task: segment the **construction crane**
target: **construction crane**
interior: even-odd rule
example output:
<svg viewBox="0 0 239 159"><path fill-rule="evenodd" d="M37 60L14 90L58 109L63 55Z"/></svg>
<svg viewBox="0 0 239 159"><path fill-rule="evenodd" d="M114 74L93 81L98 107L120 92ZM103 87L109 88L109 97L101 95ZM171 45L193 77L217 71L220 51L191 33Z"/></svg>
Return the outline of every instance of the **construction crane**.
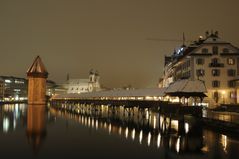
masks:
<svg viewBox="0 0 239 159"><path fill-rule="evenodd" d="M161 38L163 39L159 38L146 38L146 40L158 41L167 42L179 42L177 43L181 42L183 45L184 47L186 42L188 43L193 41L185 40L185 36L183 32L183 37L180 41L180 39L167 39Z"/></svg>

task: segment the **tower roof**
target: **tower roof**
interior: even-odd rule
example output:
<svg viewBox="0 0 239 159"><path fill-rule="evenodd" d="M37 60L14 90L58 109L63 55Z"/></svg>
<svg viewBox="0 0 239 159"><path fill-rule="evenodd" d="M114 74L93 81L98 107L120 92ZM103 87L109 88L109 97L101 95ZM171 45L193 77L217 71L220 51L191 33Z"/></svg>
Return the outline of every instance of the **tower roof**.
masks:
<svg viewBox="0 0 239 159"><path fill-rule="evenodd" d="M30 68L29 68L27 72L27 76L40 77L42 77L47 78L48 74L48 73L40 57L41 56L37 56L34 61Z"/></svg>

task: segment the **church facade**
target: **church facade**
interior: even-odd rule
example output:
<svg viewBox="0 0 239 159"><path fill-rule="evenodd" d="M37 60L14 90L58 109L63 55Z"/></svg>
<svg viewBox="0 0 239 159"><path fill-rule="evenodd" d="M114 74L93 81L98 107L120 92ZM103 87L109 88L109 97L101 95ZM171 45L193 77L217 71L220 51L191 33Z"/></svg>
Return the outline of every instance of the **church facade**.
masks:
<svg viewBox="0 0 239 159"><path fill-rule="evenodd" d="M67 81L66 87L67 89L67 93L78 93L76 94L91 92L95 91L99 91L100 89L100 85L99 81L100 77L98 72L93 70L90 70L89 75L90 76L86 79L72 79L68 78Z"/></svg>

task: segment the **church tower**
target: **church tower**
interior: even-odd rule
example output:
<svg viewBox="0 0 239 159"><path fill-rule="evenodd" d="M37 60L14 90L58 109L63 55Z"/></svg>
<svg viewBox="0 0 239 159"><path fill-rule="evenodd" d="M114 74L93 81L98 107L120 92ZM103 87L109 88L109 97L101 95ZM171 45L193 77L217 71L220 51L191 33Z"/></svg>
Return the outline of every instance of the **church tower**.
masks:
<svg viewBox="0 0 239 159"><path fill-rule="evenodd" d="M35 104L44 105L46 102L46 80L48 76L48 73L40 57L38 56L37 56L34 61L30 68L29 68L27 72L28 82L28 104L34 105Z"/></svg>

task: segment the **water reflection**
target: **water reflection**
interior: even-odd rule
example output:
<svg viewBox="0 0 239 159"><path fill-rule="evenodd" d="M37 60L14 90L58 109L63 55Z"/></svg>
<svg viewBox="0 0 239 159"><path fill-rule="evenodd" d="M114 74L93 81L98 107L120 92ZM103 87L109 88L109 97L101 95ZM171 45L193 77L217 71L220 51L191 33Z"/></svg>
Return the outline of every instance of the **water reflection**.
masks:
<svg viewBox="0 0 239 159"><path fill-rule="evenodd" d="M27 112L27 125L26 132L29 144L31 144L34 150L34 151L38 151L39 148L46 136L46 131L45 114L45 110L46 106L44 105L28 105Z"/></svg>
<svg viewBox="0 0 239 159"><path fill-rule="evenodd" d="M113 111L103 105L98 111L90 111L87 109L82 110L80 106L76 112L59 110L52 108L47 111L45 107L20 104L15 105L4 105L0 106L0 140L1 154L7 152L6 143L16 149L9 152L17 154L19 148L25 145L28 149L31 145L31 151L36 152L41 156L45 156L49 153L55 154L60 153L57 148L51 145L56 145L56 140L61 141L58 148L63 146L66 154L69 152L76 153L71 155L77 157L79 153L74 147L79 147L83 143L87 145L87 142L83 142L83 138L78 142L72 142L80 136L87 139L84 141L91 141L91 137L97 140L103 136L102 140L111 140L119 137L118 145L122 142L124 146L119 148L123 149L128 145L139 148L144 153L155 153L156 158L177 158L177 156L191 158L215 158L219 159L226 158L233 158L239 154L239 139L237 138L207 130L193 120L192 121L169 118L154 113L147 110L143 113L136 114L141 111L134 109L135 116L126 112L115 110L115 115L113 115ZM26 149L22 148L21 153L30 153ZM98 146L92 145L86 147L94 149ZM20 137L23 142L17 146ZM64 133L69 129L70 134ZM109 146L114 147L115 142ZM97 151L99 156L104 156ZM70 141L69 136L73 137ZM74 128L71 127L74 122ZM87 133L80 134L83 131ZM54 125L58 125L57 129ZM128 150L123 151L128 153ZM86 135L90 132L89 136ZM165 156L161 156L163 153ZM106 141L105 144L109 143Z"/></svg>
<svg viewBox="0 0 239 159"><path fill-rule="evenodd" d="M26 112L25 111L27 106L24 104L7 104L0 106L0 112L1 110L0 117L0 121L2 120L1 124L0 124L2 129L1 129L3 133L7 133L15 131L16 129L22 127L20 126L24 125L24 117L26 114ZM20 120L21 119L23 120Z"/></svg>
<svg viewBox="0 0 239 159"><path fill-rule="evenodd" d="M170 119L159 116L156 113L155 115L151 112L145 113L153 116L148 119L152 118L152 125L148 124L144 125L140 124L143 121L139 120L138 122L139 124L137 124L136 120L132 118L132 120L125 120L125 118L115 118L115 116L111 116L108 114L97 114L93 115L92 111L89 116L89 114L85 112L83 114L79 113L73 113L52 108L50 109L51 113L56 115L58 117L62 117L69 120L73 120L83 125L95 130L100 130L98 129L104 130L108 132L108 134L116 134L123 137L125 139L134 141L149 147L157 147L155 148L163 147L168 149L173 152L178 153L193 152L200 153L203 146L203 138L202 127L198 126L191 130L189 124L185 123L181 124L183 128L184 133L179 133L179 124L178 120L174 120L168 121ZM155 123L161 123L163 129L155 129L156 125ZM156 119L162 119L161 122ZM168 131L170 126L171 131ZM193 144L193 146L190 145Z"/></svg>

